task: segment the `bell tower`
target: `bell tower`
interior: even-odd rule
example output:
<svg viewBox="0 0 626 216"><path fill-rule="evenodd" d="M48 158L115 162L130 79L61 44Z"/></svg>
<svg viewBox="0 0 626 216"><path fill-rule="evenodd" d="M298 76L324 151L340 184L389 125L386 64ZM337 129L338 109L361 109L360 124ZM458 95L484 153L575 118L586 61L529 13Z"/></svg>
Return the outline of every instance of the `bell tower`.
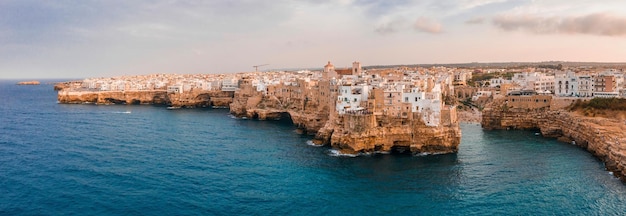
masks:
<svg viewBox="0 0 626 216"><path fill-rule="evenodd" d="M327 65L324 66L323 76L321 76L325 79L329 79L331 78L330 73L333 73L335 69L334 70L334 66L329 60L327 64Z"/></svg>
<svg viewBox="0 0 626 216"><path fill-rule="evenodd" d="M361 63L356 61L352 63L352 75L363 75L362 72Z"/></svg>

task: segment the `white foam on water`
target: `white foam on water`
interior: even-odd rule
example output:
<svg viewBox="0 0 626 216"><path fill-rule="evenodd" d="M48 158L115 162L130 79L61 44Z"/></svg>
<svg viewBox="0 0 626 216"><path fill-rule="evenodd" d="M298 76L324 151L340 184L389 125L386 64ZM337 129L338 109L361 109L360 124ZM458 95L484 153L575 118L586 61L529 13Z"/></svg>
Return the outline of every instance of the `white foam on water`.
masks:
<svg viewBox="0 0 626 216"><path fill-rule="evenodd" d="M328 149L328 154L329 156L338 157L356 157L360 155L356 154L348 154L342 153L338 150L334 149L330 149L329 151Z"/></svg>
<svg viewBox="0 0 626 216"><path fill-rule="evenodd" d="M317 147L322 147L325 145L319 145L314 143L313 140L310 140L306 141L306 144L310 146Z"/></svg>
<svg viewBox="0 0 626 216"><path fill-rule="evenodd" d="M119 112L114 112L112 113L119 114L131 114L131 111L125 111L121 112L123 111L117 111Z"/></svg>
<svg viewBox="0 0 626 216"><path fill-rule="evenodd" d="M430 155L430 153L424 152L416 154L413 156L421 157L422 156L426 156Z"/></svg>
<svg viewBox="0 0 626 216"><path fill-rule="evenodd" d="M228 114L229 117L233 119L241 119L245 120L248 118L246 117L237 117L231 114Z"/></svg>
<svg viewBox="0 0 626 216"><path fill-rule="evenodd" d="M438 152L434 153L430 152L420 152L422 153L414 154L414 156L420 157L432 155L442 155L447 153L443 152Z"/></svg>

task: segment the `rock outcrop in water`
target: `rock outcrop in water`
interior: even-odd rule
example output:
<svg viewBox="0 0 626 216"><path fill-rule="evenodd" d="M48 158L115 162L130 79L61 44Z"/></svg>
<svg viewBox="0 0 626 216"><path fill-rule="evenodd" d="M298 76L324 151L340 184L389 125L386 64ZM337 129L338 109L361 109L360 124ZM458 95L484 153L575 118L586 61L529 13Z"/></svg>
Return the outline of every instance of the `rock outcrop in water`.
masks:
<svg viewBox="0 0 626 216"><path fill-rule="evenodd" d="M342 153L349 154L380 152L413 153L411 154L423 153L428 154L453 153L457 152L460 141L461 132L453 109L445 110L443 114L446 117L439 126L429 126L421 120L420 114L415 113L402 118L371 113L366 114L354 113L334 116L317 135L316 139L322 143L330 143L332 147L339 149Z"/></svg>
<svg viewBox="0 0 626 216"><path fill-rule="evenodd" d="M549 101L551 96L509 96L507 98L495 101L488 107L483 110L482 127L486 129L539 129L544 137L555 137L559 140L579 146L587 150L601 160L605 162L606 168L623 181L626 181L626 129L626 123L615 119L592 117L588 117L572 112L551 107L556 103ZM524 100L524 104L519 102Z"/></svg>
<svg viewBox="0 0 626 216"><path fill-rule="evenodd" d="M26 81L18 82L17 85L40 85L40 82L38 81L32 80L34 81Z"/></svg>

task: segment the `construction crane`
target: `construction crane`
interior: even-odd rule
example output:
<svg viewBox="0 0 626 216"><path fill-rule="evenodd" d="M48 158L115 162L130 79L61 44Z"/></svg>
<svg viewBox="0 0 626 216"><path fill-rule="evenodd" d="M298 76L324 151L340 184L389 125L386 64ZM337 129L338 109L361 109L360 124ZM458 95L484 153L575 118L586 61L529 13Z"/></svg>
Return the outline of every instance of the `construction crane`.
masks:
<svg viewBox="0 0 626 216"><path fill-rule="evenodd" d="M270 65L268 64L264 64L260 65L254 65L253 67L255 68L255 72L258 72L258 68L260 67Z"/></svg>

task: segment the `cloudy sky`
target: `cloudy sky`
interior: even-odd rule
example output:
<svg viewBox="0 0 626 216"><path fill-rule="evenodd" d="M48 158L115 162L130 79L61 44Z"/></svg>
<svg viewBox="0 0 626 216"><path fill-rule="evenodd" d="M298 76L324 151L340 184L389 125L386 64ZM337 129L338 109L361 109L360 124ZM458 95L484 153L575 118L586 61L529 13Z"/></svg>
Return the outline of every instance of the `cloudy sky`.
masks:
<svg viewBox="0 0 626 216"><path fill-rule="evenodd" d="M364 65L525 61L548 61L553 60L611 62L626 62L626 0L362 0L167 0L46 1L36 0L0 0L0 79L27 78L77 78L159 73L228 73L254 71L253 65L270 64L261 69L321 67L329 60L339 67L346 67L359 60Z"/></svg>

